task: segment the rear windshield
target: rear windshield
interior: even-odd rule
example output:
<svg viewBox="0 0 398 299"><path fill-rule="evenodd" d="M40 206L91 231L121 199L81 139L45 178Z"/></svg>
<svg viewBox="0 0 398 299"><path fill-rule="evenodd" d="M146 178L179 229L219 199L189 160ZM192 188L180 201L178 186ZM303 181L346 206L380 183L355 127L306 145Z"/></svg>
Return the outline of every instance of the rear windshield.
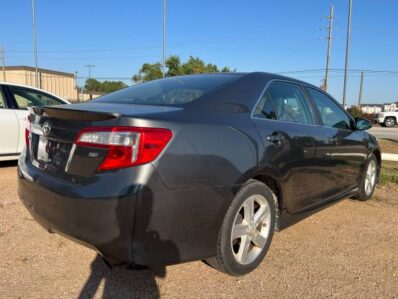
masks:
<svg viewBox="0 0 398 299"><path fill-rule="evenodd" d="M210 75L197 75L172 77L135 85L110 94L106 95L94 100L96 102L134 104L161 105L183 105L197 99L212 90L227 84L240 77L238 74L226 74L222 75L212 74Z"/></svg>

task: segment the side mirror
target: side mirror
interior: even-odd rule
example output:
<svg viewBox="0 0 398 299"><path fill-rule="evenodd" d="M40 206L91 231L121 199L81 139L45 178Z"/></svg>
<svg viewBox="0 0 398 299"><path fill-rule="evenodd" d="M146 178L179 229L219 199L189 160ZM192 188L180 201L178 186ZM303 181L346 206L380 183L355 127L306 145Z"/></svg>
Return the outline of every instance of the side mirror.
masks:
<svg viewBox="0 0 398 299"><path fill-rule="evenodd" d="M372 126L372 122L370 120L363 118L355 118L356 129L361 130L367 130L371 128Z"/></svg>

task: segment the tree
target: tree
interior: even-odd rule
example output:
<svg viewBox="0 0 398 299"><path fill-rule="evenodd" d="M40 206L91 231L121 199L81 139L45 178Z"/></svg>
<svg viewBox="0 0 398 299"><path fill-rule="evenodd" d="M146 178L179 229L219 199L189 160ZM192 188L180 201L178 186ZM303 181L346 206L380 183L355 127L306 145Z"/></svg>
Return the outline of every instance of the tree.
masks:
<svg viewBox="0 0 398 299"><path fill-rule="evenodd" d="M168 58L165 63L168 70L166 73L166 77L170 77L174 76L183 75L183 71L180 59L178 56L174 55Z"/></svg>
<svg viewBox="0 0 398 299"><path fill-rule="evenodd" d="M173 76L184 75L205 73L226 72L231 72L231 69L228 67L224 67L220 70L215 64L210 63L206 64L204 61L197 57L190 56L185 63L181 63L180 59L177 55L173 55L168 58L165 62L167 70L165 74L166 77L171 77ZM144 63L137 74L132 77L132 81L139 82L145 82L153 80L163 78L162 65L159 63Z"/></svg>
<svg viewBox="0 0 398 299"><path fill-rule="evenodd" d="M352 106L352 107L348 109L348 111L352 116L353 117L355 118L362 117L362 111L356 106Z"/></svg>
<svg viewBox="0 0 398 299"><path fill-rule="evenodd" d="M86 80L85 84L84 89L90 92L100 91L101 87L101 82L95 79L90 78Z"/></svg>
<svg viewBox="0 0 398 299"><path fill-rule="evenodd" d="M99 92L108 93L116 91L127 87L127 85L121 81L107 81L101 82L95 79L90 78L86 80L85 84L84 89L89 92Z"/></svg>
<svg viewBox="0 0 398 299"><path fill-rule="evenodd" d="M152 64L148 63L144 63L146 64L143 64L138 74L133 76L132 80L136 82L145 82L153 80L162 78L163 76L162 70L161 67L161 63L156 63Z"/></svg>

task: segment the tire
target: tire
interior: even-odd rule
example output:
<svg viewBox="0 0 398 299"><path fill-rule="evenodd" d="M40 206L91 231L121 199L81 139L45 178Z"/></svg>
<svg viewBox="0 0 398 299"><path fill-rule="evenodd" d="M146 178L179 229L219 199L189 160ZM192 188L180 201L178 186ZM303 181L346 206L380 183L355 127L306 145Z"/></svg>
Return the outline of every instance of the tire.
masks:
<svg viewBox="0 0 398 299"><path fill-rule="evenodd" d="M394 127L396 123L396 121L394 117L386 117L384 121L384 125L387 127Z"/></svg>
<svg viewBox="0 0 398 299"><path fill-rule="evenodd" d="M366 166L360 181L359 186L359 190L358 194L353 198L363 201L369 200L372 196L374 192L376 185L377 181L378 163L377 159L374 154L371 154L366 164ZM371 186L368 185L369 180L371 180ZM373 172L371 169L369 168L373 168Z"/></svg>
<svg viewBox="0 0 398 299"><path fill-rule="evenodd" d="M252 271L260 264L269 248L271 243L275 226L276 212L276 198L271 190L264 184L255 180L250 180L244 185L236 195L229 208L224 218L219 234L217 244L217 255L204 261L209 265L222 272L235 276L240 276L248 273ZM235 232L233 237L232 232Z"/></svg>

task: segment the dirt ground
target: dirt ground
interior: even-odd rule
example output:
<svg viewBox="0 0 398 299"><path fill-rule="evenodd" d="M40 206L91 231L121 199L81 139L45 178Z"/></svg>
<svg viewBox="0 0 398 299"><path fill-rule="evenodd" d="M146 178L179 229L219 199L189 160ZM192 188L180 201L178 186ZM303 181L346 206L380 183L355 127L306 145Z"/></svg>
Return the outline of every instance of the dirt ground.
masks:
<svg viewBox="0 0 398 299"><path fill-rule="evenodd" d="M214 270L201 262L196 262L141 271L121 270L109 270L93 251L54 234L49 234L35 223L19 201L16 190L16 164L4 164L0 165L0 298L157 298L221 298L225 297L289 298L398 298L398 184L389 184L377 189L374 199L367 202L360 202L347 199L275 235L273 242L266 258L257 270L242 278L229 277Z"/></svg>

